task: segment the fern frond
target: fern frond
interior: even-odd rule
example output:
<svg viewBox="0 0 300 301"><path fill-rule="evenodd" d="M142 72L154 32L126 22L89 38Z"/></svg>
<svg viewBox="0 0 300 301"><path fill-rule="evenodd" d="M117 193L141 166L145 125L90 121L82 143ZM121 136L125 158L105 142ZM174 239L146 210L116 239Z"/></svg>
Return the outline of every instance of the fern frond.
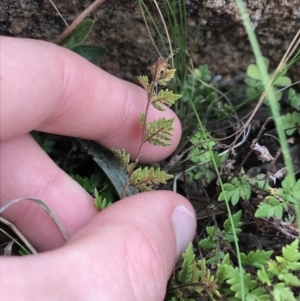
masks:
<svg viewBox="0 0 300 301"><path fill-rule="evenodd" d="M168 85L166 84L174 78L174 75L176 71L176 69L167 69L165 72L164 76L160 78L157 82L157 84L163 86Z"/></svg>
<svg viewBox="0 0 300 301"><path fill-rule="evenodd" d="M113 153L118 159L121 163L122 166L126 171L129 175L131 173L134 165L133 163L130 163L130 155L126 153L127 152L123 149L111 149L111 150Z"/></svg>
<svg viewBox="0 0 300 301"><path fill-rule="evenodd" d="M184 259L182 265L181 269L178 274L178 276L177 276L180 283L185 284L190 284L192 281L193 275L195 270L193 264L195 260L195 254L194 252L192 243L189 243L188 247L182 255L183 259ZM200 279L200 274L199 277Z"/></svg>
<svg viewBox="0 0 300 301"><path fill-rule="evenodd" d="M160 146L166 146L170 145L170 143L173 133L173 126L172 126L175 118L167 119L163 117L164 118L159 118L159 119L145 124L144 135L144 142L148 142L153 145ZM140 121L143 126L145 119L145 114L140 114Z"/></svg>
<svg viewBox="0 0 300 301"><path fill-rule="evenodd" d="M149 93L150 86L149 81L147 76L138 76L137 78L142 87Z"/></svg>
<svg viewBox="0 0 300 301"><path fill-rule="evenodd" d="M149 167L142 168L140 167L133 172L130 178L130 184L139 190L144 192L145 191L150 191L153 189L149 186L161 184L166 184L166 181L174 177L160 170L160 168L154 169L153 167L147 168Z"/></svg>
<svg viewBox="0 0 300 301"><path fill-rule="evenodd" d="M165 90L161 90L157 93L159 94L154 94L151 99L151 102L155 108L161 111L165 111L165 108L160 104L163 104L169 107L174 104L176 100L180 98L183 95L178 94L174 94L173 91L167 89Z"/></svg>
<svg viewBox="0 0 300 301"><path fill-rule="evenodd" d="M104 197L100 194L99 194L97 189L95 187L94 189L94 201L95 205L99 212L100 211L101 211L108 207L113 203L111 202L109 202L106 197Z"/></svg>

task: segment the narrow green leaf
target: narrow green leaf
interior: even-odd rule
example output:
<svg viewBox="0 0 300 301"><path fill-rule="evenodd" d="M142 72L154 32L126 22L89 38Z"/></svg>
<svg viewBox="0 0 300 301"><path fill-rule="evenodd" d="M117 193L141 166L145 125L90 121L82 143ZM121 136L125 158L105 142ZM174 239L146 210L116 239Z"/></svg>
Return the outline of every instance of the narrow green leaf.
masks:
<svg viewBox="0 0 300 301"><path fill-rule="evenodd" d="M90 61L99 59L101 57L108 53L106 48L95 45L80 45L70 49L80 55L86 59Z"/></svg>
<svg viewBox="0 0 300 301"><path fill-rule="evenodd" d="M77 139L81 146L86 149L89 154L93 156L93 159L105 173L115 188L120 198L122 196L123 189L126 184L128 176L122 166L120 162L115 156L114 154L96 143L96 142L81 139ZM125 196L130 196L138 193L137 189L133 187L129 187L126 191Z"/></svg>
<svg viewBox="0 0 300 301"><path fill-rule="evenodd" d="M94 201L96 208L100 211L101 211L108 207L113 203L109 202L108 202L106 198L101 196L102 195L99 195L98 191L95 187L94 192Z"/></svg>
<svg viewBox="0 0 300 301"><path fill-rule="evenodd" d="M69 49L73 49L75 47L79 45L85 40L92 28L94 24L94 20L88 18L84 20L74 29L74 31L60 44L63 46Z"/></svg>

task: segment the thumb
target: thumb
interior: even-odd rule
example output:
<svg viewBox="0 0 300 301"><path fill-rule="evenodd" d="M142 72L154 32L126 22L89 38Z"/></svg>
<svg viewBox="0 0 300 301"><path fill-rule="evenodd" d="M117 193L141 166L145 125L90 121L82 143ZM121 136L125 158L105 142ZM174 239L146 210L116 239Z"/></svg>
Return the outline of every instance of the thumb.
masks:
<svg viewBox="0 0 300 301"><path fill-rule="evenodd" d="M31 281L32 290L27 286L23 286L30 294L31 299L36 299L41 295L45 301L45 291L51 292L48 300L98 300L113 301L117 300L132 301L146 301L163 300L166 292L166 285L178 256L182 253L194 236L196 227L195 215L192 207L186 199L179 195L172 192L162 191L157 191L135 195L114 204L96 216L83 228L74 235L65 246L57 250L40 254L27 258L27 265L29 259L34 260L38 258L35 266L30 264L31 274L37 281ZM28 271L29 267L21 266L15 277L22 277L22 271ZM16 285L12 285L15 292L20 292L20 288L16 290ZM51 291L51 286L56 289ZM10 268L4 266L4 270Z"/></svg>
<svg viewBox="0 0 300 301"><path fill-rule="evenodd" d="M155 191L136 195L116 203L99 214L81 231L76 234L68 243L68 248L74 247L78 250L81 245L83 253L89 245L93 251L89 255L89 259L97 263L101 262L99 268L93 270L94 274L90 275L93 280L98 279L101 289L98 296L101 300L126 300L130 301L163 300L165 295L166 285L179 255L181 255L195 234L196 222L193 208L187 200L181 196L172 192L162 191Z"/></svg>

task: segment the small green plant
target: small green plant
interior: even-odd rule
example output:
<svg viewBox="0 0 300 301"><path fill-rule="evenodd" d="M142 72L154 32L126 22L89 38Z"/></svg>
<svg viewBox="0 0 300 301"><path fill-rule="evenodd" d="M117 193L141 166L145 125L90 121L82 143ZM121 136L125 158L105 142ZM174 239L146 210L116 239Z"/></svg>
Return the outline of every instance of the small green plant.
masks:
<svg viewBox="0 0 300 301"><path fill-rule="evenodd" d="M259 205L254 217L264 217L268 218L271 217L275 217L282 220L283 214L287 209L291 205L296 205L300 198L300 179L295 183L297 184L293 186L292 175L287 175L282 182L280 188L269 188L269 195L265 197L263 201Z"/></svg>
<svg viewBox="0 0 300 301"><path fill-rule="evenodd" d="M218 264L216 276L216 282L224 297L228 300L233 300L235 301L243 299L253 301L257 300L266 301L270 300L270 297L267 293L258 283L255 279L254 275L252 275L243 271L244 296L242 293L241 288L241 279L240 272L239 268L234 266L230 260L229 254L226 255L221 264ZM260 255L260 251L256 253ZM270 257L268 253L267 258Z"/></svg>
<svg viewBox="0 0 300 301"><path fill-rule="evenodd" d="M217 249L218 245L218 240L226 243L230 243L234 242L234 237L232 229L232 224L231 226L230 222L227 218L223 224L223 228L222 230L214 226L210 226L206 227L207 237L200 241L199 246L204 250L210 250L210 258L206 262L211 264L216 263L219 259L223 259L225 257L225 253ZM233 226L237 235L243 230L241 230L242 224L241 219L242 211L238 211L237 213L232 216L233 222Z"/></svg>
<svg viewBox="0 0 300 301"><path fill-rule="evenodd" d="M102 184L102 177L99 175L94 174L89 177L81 177L80 175L76 174L70 174L70 176L84 188L87 192L92 193L93 193L95 188Z"/></svg>
<svg viewBox="0 0 300 301"><path fill-rule="evenodd" d="M292 88L290 88L288 92L288 99L292 107L297 110L300 111L300 93L296 93L296 90Z"/></svg>
<svg viewBox="0 0 300 301"><path fill-rule="evenodd" d="M208 86L196 80L199 79L206 83L209 83L211 79L211 73L206 64L204 64L195 69L194 70L194 74L189 74L183 85L182 96L182 102L188 102L192 98L195 105L199 104L203 101L208 101L209 104L216 99L216 92Z"/></svg>
<svg viewBox="0 0 300 301"><path fill-rule="evenodd" d="M90 32L91 31L94 24L94 20L88 18L84 20L83 20L66 39L62 41L61 45L75 52L90 61L95 60L99 58L107 53L107 49L104 48L96 45L82 45L82 44L87 37Z"/></svg>
<svg viewBox="0 0 300 301"><path fill-rule="evenodd" d="M299 130L300 126L300 112L298 112L294 111L293 113L289 113L283 116L281 116L282 125L284 130L285 130L286 135L291 136L295 132L298 127Z"/></svg>
<svg viewBox="0 0 300 301"><path fill-rule="evenodd" d="M189 104L189 101L193 103L196 111L200 113L200 117L205 116L201 112L205 113L211 107L211 115L219 116L218 104L217 106L216 102L218 98L215 88L216 85L210 84L211 79L211 75L207 65L206 64L200 66L194 70L193 74L189 74L183 84L182 93L182 99L177 105L176 111L179 117L182 122L184 127L192 125L191 119L196 121L195 115L193 110ZM211 105L215 104L214 106Z"/></svg>
<svg viewBox="0 0 300 301"><path fill-rule="evenodd" d="M262 79L262 75L257 65L253 64L250 64L247 69L247 73L248 77L246 78L245 79L245 83L249 86L246 90L246 95L248 98L252 98L257 95L261 92L263 88ZM276 92L275 96L277 101L281 100L282 94L280 91L278 91L277 87L285 87L290 85L292 80L288 77L283 75L286 73L287 69L288 68L284 68L276 77L272 83L274 87ZM267 69L269 65L269 60L266 58L264 58L264 59L266 67ZM270 73L270 77L274 76Z"/></svg>
<svg viewBox="0 0 300 301"><path fill-rule="evenodd" d="M106 197L103 196L103 194L99 194L98 190L95 187L94 192L94 201L96 208L100 211L101 211L108 207L112 204L112 201L108 201Z"/></svg>
<svg viewBox="0 0 300 301"><path fill-rule="evenodd" d="M197 259L192 244L190 244L183 255L183 260L181 266L175 270L170 280L166 301L196 301L200 297L206 297L210 300L214 301L219 300L228 300L237 301L241 300L258 301L267 301L271 300L280 301L296 301L294 290L300 287L300 281L297 275L300 271L300 260L299 241L295 240L294 242L282 248L282 256L273 256L273 251L256 250L240 254L242 261L243 268L242 273L243 277L244 293L242 293L241 286L241 271L230 258L229 253L223 254L221 263L215 265L215 260L211 260L210 256L215 257L215 253L209 253L205 256L210 260L201 259ZM207 250L214 250L217 246L210 229L206 232L210 235L208 239L200 241L200 245ZM242 224L239 220L241 215L239 211L235 216L236 228L239 231ZM229 231L227 231L228 236L224 235L226 231L224 226L222 238L229 244L232 242Z"/></svg>
<svg viewBox="0 0 300 301"><path fill-rule="evenodd" d="M113 195L110 189L104 189L100 191L97 189L100 187L105 187L105 188L110 185L105 183L107 181L104 177L104 175L96 174L91 175L91 177L82 177L77 174L70 174L71 177L82 186L85 190L91 194L94 194L95 198L95 204L98 210L102 210L110 205L113 201Z"/></svg>
<svg viewBox="0 0 300 301"><path fill-rule="evenodd" d="M54 146L56 142L53 139L49 138L49 135L44 133L41 133L36 131L32 131L31 134L32 136L35 140L46 153L49 154L52 152L53 146Z"/></svg>
<svg viewBox="0 0 300 301"><path fill-rule="evenodd" d="M167 296L166 301L191 301L196 300L197 296L208 296L212 300L217 300L221 295L217 288L215 277L207 267L206 259L195 260L195 254L191 242L182 256L183 261L180 269L175 272L170 280L169 291L170 296Z"/></svg>
<svg viewBox="0 0 300 301"><path fill-rule="evenodd" d="M299 243L298 239L292 243L282 248L282 256L276 256L274 260L268 260L266 268L263 268L257 272L258 278L261 282L271 286L276 280L282 281L282 283L277 285L277 290L274 290L273 294L278 298L281 293L276 291L279 289L286 293L290 296L290 299L284 299L287 300L295 300L291 294L290 288L285 286L296 287L300 287L300 279L294 273L300 270L300 260Z"/></svg>
<svg viewBox="0 0 300 301"><path fill-rule="evenodd" d="M234 206L241 200L249 200L253 191L265 196L259 205L255 213L255 217L264 218L275 217L282 220L284 212L288 210L289 206L296 204L300 197L300 180L297 181L295 186L293 184L291 175L287 175L282 182L280 188L272 188L269 183L269 179L266 174L258 174L257 176L253 177L244 174L240 177L228 177L229 182L223 185L223 189L219 195L218 200L223 201L228 200Z"/></svg>
<svg viewBox="0 0 300 301"><path fill-rule="evenodd" d="M152 105L158 110L163 111L165 106L170 106L182 96L167 89L158 91L158 86L166 86L169 81L174 78L175 69L168 69L169 63L163 58L159 58L157 62L152 66L151 71L152 79L150 83L147 76L139 76L138 79L140 83L147 93L147 104L145 113L140 113L140 122L142 130L142 136L135 162L130 163L130 155L126 153L124 149L114 149L112 150L115 155L120 161L128 176L127 182L124 188L122 195L122 197L130 184L141 191L147 191L152 190L152 186L164 183L173 177L160 170L160 168L149 167L141 168L143 167L136 168L141 150L144 144L147 142L153 145L162 147L170 145L172 135L174 118L168 119L163 117L151 122L147 122L147 117L149 106Z"/></svg>
<svg viewBox="0 0 300 301"><path fill-rule="evenodd" d="M230 201L232 205L236 205L239 201L241 199L245 200L249 200L249 199L251 195L251 186L249 183L249 177L245 174L244 174L242 170L240 177L229 177L229 183L225 183L223 186L223 189L218 198L219 201L226 201L224 200Z"/></svg>
<svg viewBox="0 0 300 301"><path fill-rule="evenodd" d="M190 140L192 145L192 149L188 155L189 160L194 164L194 167L189 169L187 173L189 176L190 181L195 181L201 179L204 185L209 184L215 176L215 174L213 171L212 156L214 156L215 161L218 166L222 164L226 158L225 154L221 157L217 151L209 151L218 145L211 137L209 132L197 131L194 136Z"/></svg>

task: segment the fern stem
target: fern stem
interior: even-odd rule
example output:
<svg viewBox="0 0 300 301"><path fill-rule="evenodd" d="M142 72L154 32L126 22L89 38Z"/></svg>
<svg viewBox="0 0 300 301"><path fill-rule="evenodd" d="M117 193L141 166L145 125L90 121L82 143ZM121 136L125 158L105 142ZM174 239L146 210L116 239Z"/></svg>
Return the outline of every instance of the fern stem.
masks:
<svg viewBox="0 0 300 301"><path fill-rule="evenodd" d="M139 157L141 153L141 150L145 142L145 132L147 120L148 113L151 101L152 95L153 97L154 88L157 83L155 80L156 76L156 71L154 76L150 85L150 90L151 91L147 92L147 102L145 112L145 117L142 126L142 135L135 160L132 168L129 174L125 185L122 192L121 199L123 199L128 188L130 184L130 180L133 172L134 172L135 168L139 161Z"/></svg>

